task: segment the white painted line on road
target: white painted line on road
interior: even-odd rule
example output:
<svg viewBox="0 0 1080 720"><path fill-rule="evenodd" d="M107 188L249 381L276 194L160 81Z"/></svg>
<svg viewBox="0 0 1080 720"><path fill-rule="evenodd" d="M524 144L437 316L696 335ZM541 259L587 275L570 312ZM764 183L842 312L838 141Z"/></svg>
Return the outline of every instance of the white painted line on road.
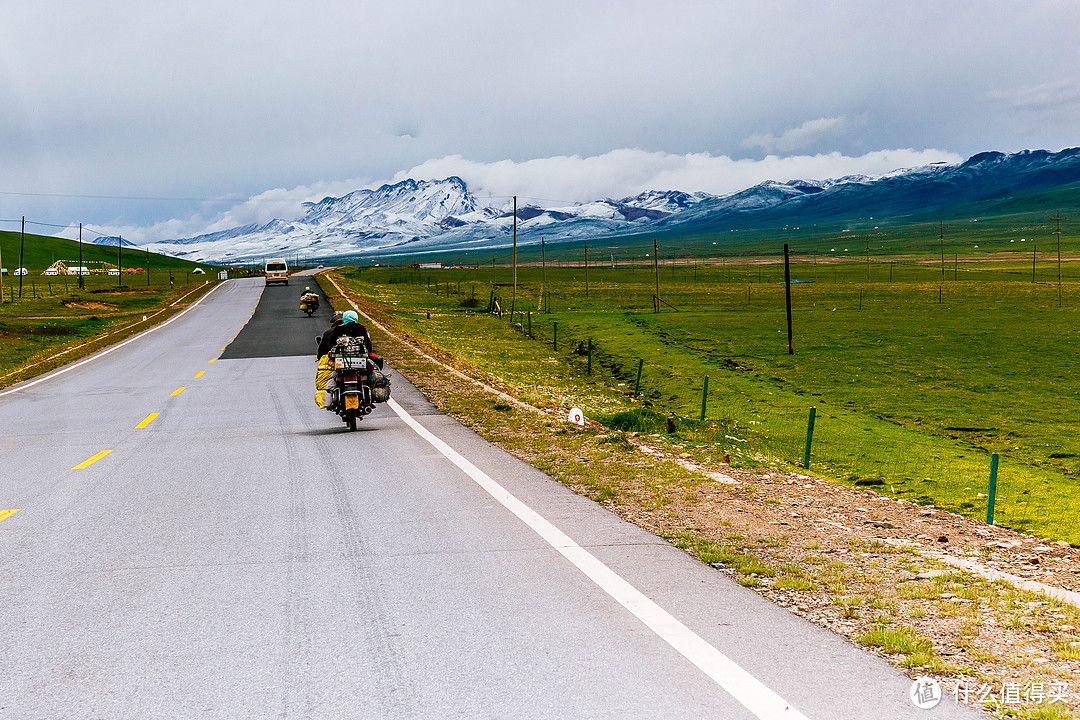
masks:
<svg viewBox="0 0 1080 720"><path fill-rule="evenodd" d="M226 283L220 283L187 308L163 323L159 324L107 349L98 352L78 362L66 366L45 375L35 380L26 382L0 392L0 397L26 389L56 377L113 352L145 336L170 324L195 308L204 300Z"/></svg>
<svg viewBox="0 0 1080 720"><path fill-rule="evenodd" d="M571 562L596 584L718 684L722 688L761 720L806 718L798 710L635 588L542 516L530 508L422 425L391 398L387 403L405 423Z"/></svg>

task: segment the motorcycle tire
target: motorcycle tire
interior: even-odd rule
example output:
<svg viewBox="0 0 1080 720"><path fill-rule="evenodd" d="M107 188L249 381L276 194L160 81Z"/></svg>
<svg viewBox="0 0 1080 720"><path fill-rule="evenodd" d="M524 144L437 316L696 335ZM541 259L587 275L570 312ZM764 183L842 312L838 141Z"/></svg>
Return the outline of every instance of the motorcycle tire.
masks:
<svg viewBox="0 0 1080 720"><path fill-rule="evenodd" d="M346 410L346 422L350 431L355 431L357 427L357 411L353 409L348 409L350 410Z"/></svg>

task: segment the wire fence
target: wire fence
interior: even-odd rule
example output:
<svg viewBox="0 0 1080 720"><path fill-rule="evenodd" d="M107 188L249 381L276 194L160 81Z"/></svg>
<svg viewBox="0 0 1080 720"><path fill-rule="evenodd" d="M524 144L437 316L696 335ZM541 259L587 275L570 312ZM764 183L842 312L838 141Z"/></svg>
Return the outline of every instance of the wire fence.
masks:
<svg viewBox="0 0 1080 720"><path fill-rule="evenodd" d="M665 323L643 324L654 306L656 269L640 267L591 272L587 288L583 267L561 268L558 280L538 281L536 270L514 290L507 268L489 268L477 271L399 270L385 277L384 282L420 285L449 305L499 313L502 322L546 348L547 354L584 376L603 377L638 401L635 418L602 418L614 427L659 435L742 466L776 465L799 473L806 445L809 407L818 406L809 460L809 472L877 492L981 519L987 519L992 452L977 428L957 427L936 435L875 412L872 407L852 408L813 401L773 403L742 394L731 359L698 347L706 364L687 367L664 360ZM1059 289L1056 267L1031 275L1014 267L948 267L943 281L941 263L870 263L870 282L857 278L859 269L822 267L804 261L791 278L807 280L799 290L799 311L866 313L905 310L914 298L923 305L989 309L1035 305L1053 309L1072 297L1076 287L1067 281ZM998 447L1000 458L993 515L995 523L1046 537L1080 543L1080 487L1070 471L1031 463L1020 447ZM702 308L715 312L776 310L783 302L782 268L719 264L703 267L678 266L666 268L667 282L661 284L667 323L692 323ZM639 340L629 337L637 326L642 328ZM615 336L610 320L620 315Z"/></svg>

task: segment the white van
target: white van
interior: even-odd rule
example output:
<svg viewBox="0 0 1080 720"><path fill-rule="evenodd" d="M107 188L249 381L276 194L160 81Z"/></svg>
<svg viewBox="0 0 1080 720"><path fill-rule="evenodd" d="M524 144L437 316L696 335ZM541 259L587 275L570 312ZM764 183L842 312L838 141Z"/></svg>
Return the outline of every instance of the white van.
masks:
<svg viewBox="0 0 1080 720"><path fill-rule="evenodd" d="M269 285L273 283L278 283L289 284L289 275L287 262L281 258L272 258L267 261L265 265L265 284Z"/></svg>

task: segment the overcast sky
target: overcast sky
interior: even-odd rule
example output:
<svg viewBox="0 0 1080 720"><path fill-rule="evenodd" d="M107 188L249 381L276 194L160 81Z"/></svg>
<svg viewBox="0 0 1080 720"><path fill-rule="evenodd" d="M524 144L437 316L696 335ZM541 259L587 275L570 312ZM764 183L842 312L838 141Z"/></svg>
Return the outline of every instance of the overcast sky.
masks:
<svg viewBox="0 0 1080 720"><path fill-rule="evenodd" d="M1080 144L1080 3L1075 0L692 2L613 0L609 2L364 2L3 0L0 11L0 218L62 224L82 221L140 242L188 235L225 225L297 215L300 202L402 179L462 176L481 199L518 195L548 204L627 196L650 188L730 193L766 179L825 178L858 172L874 174L935 161L957 161L984 150L1059 149Z"/></svg>

